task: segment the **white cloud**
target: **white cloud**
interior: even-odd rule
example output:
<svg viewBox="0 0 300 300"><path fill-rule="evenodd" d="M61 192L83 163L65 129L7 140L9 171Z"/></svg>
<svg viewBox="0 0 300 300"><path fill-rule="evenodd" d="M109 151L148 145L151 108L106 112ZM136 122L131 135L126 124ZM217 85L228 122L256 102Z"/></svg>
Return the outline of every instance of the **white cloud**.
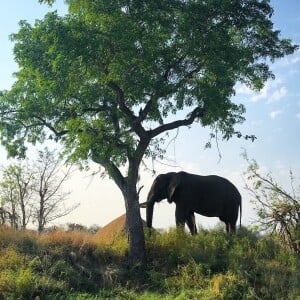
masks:
<svg viewBox="0 0 300 300"><path fill-rule="evenodd" d="M267 81L261 91L257 93L253 93L253 95L250 99L251 102L257 102L261 100L265 100L270 98L275 100L276 99L282 94L287 92L285 87L281 87L280 89L275 90L275 89L280 87L281 86L283 82L281 78L276 78L275 80L271 80ZM269 102L271 100L268 100L268 104Z"/></svg>
<svg viewBox="0 0 300 300"><path fill-rule="evenodd" d="M287 56L282 59L280 59L282 60L278 63L282 66L286 67L290 67L299 63L300 61L300 50L298 50L291 55Z"/></svg>
<svg viewBox="0 0 300 300"><path fill-rule="evenodd" d="M275 119L278 115L282 114L283 111L281 110L275 110L277 111L273 111L270 113L270 117L273 119Z"/></svg>
<svg viewBox="0 0 300 300"><path fill-rule="evenodd" d="M262 100L266 100L268 104L274 102L281 100L282 98L286 96L288 92L287 88L283 85L283 80L278 77L274 80L270 80L266 82L264 86L259 92L255 92L245 85L239 83L236 87L236 94L245 95L249 97L250 101L250 102L254 102L254 103Z"/></svg>
<svg viewBox="0 0 300 300"><path fill-rule="evenodd" d="M293 54L293 55L285 57L285 61L282 66L289 69L287 69L289 75L296 76L300 73L299 67L300 65L300 49Z"/></svg>
<svg viewBox="0 0 300 300"><path fill-rule="evenodd" d="M300 112L296 114L297 119L300 120Z"/></svg>
<svg viewBox="0 0 300 300"><path fill-rule="evenodd" d="M241 84L238 84L236 87L236 94L242 94L249 95L253 95L254 93L250 88L245 85Z"/></svg>
<svg viewBox="0 0 300 300"><path fill-rule="evenodd" d="M300 55L297 56L292 58L291 61L292 64L296 64L296 63L300 62Z"/></svg>
<svg viewBox="0 0 300 300"><path fill-rule="evenodd" d="M271 88L271 84L268 82L267 82L260 92L255 94L255 95L251 97L250 101L253 102L257 102L261 100L266 99L268 96L268 94Z"/></svg>
<svg viewBox="0 0 300 300"><path fill-rule="evenodd" d="M287 95L287 89L285 87L281 87L280 89L274 91L270 97L268 97L268 101L267 102L268 104L274 102L281 100L281 99Z"/></svg>

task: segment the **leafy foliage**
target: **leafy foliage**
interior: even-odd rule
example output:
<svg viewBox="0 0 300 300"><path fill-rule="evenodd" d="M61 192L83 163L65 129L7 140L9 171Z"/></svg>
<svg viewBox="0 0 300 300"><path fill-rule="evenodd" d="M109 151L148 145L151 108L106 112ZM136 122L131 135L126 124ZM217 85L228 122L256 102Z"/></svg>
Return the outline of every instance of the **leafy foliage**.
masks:
<svg viewBox="0 0 300 300"><path fill-rule="evenodd" d="M124 164L136 151L140 139L144 140L147 132L148 140L167 130L186 124L186 122L163 126L167 117L190 107L186 120L198 120L204 126L216 124L226 139L235 134L234 125L243 121L244 107L230 101L236 81L241 81L256 89L262 88L264 82L273 75L264 61L268 58L272 60L293 52L297 48L288 40L279 38L279 31L273 30L270 18L273 12L267 1L227 1L217 5L213 2L175 1L154 2L144 1L90 1L70 0L69 5L69 14L60 18L55 12L47 14L43 20L37 21L34 26L22 20L19 32L10 36L15 43L15 57L21 69L17 74L17 81L11 91L2 93L1 102L2 120L1 124L2 142L13 155L24 153L24 140L34 143L49 138L56 138L62 141L69 156L76 161L91 158L97 162L112 162L118 166Z"/></svg>

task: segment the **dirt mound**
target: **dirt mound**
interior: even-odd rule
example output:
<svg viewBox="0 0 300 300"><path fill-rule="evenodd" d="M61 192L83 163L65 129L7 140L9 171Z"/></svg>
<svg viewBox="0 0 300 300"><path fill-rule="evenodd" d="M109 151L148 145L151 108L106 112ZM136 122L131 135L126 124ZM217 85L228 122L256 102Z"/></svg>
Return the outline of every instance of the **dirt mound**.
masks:
<svg viewBox="0 0 300 300"><path fill-rule="evenodd" d="M96 233L96 240L100 242L101 243L108 245L113 243L116 239L126 234L127 233L126 226L126 214L124 214L119 217L115 219L114 220L103 227ZM143 219L143 226L146 227L146 223Z"/></svg>

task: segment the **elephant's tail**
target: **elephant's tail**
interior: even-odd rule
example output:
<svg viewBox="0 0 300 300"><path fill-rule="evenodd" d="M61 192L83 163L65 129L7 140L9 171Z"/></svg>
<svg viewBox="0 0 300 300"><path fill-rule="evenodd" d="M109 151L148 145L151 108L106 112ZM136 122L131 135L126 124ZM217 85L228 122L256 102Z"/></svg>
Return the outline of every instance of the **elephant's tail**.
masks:
<svg viewBox="0 0 300 300"><path fill-rule="evenodd" d="M241 225L242 211L242 201L240 201L240 206L239 204L240 212L240 227L241 229Z"/></svg>

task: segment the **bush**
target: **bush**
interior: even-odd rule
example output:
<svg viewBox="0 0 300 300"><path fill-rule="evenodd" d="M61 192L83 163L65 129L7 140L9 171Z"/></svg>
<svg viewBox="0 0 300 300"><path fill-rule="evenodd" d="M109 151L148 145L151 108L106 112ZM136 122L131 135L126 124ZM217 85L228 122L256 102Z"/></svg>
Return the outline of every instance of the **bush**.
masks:
<svg viewBox="0 0 300 300"><path fill-rule="evenodd" d="M24 265L24 260L25 258L13 248L11 247L7 247L9 248L5 248L0 251L0 271L9 270L7 269L17 270Z"/></svg>
<svg viewBox="0 0 300 300"><path fill-rule="evenodd" d="M210 282L210 289L212 293L212 294L216 296L216 299L243 299L244 297L248 292L248 286L246 280L245 280L230 272L228 272L224 274L218 274L214 275Z"/></svg>
<svg viewBox="0 0 300 300"><path fill-rule="evenodd" d="M292 170L290 170L290 187L287 189L276 181L276 180L271 173L262 174L258 163L254 160L249 159L246 152L242 154L248 164L248 167L245 173L247 175L248 183L246 183L246 189L250 192L253 197L253 202L256 206L256 210L258 217L258 226L264 231L277 236L286 247L298 254L300 254L300 198L300 183L296 183L296 179L293 174Z"/></svg>
<svg viewBox="0 0 300 300"><path fill-rule="evenodd" d="M174 287L179 286L182 290L186 290L193 289L196 287L199 289L205 289L209 282L209 278L206 273L208 273L207 272L202 264L197 263L193 260L186 265L179 266L178 271L178 276L177 283L175 280L175 284Z"/></svg>
<svg viewBox="0 0 300 300"><path fill-rule="evenodd" d="M30 269L21 269L17 271L10 270L2 271L0 274L0 298L3 299L32 299L35 292L35 276Z"/></svg>

